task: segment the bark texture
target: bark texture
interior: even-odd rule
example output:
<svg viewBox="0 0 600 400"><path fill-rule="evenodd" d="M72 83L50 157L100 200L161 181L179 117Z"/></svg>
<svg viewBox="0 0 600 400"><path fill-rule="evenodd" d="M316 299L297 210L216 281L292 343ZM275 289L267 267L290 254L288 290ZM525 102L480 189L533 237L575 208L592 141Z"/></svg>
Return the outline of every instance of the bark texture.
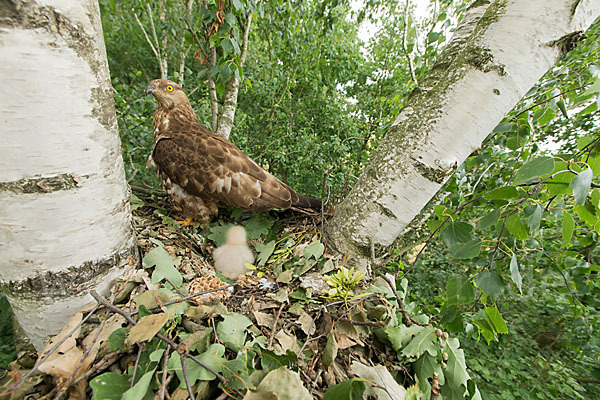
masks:
<svg viewBox="0 0 600 400"><path fill-rule="evenodd" d="M0 227L0 280L19 322L36 347L40 349L45 339L59 331L70 316L92 299L87 293L92 289L107 292L113 278L120 275L127 264L138 257L130 218L129 195L125 179L112 94L97 1L24 0L1 3L0 13L0 74L3 82L0 86Z"/></svg>
<svg viewBox="0 0 600 400"><path fill-rule="evenodd" d="M222 110L220 115L216 132L228 140L233 126L235 113L237 106L237 100L240 83L235 74L226 83ZM242 47L240 57L240 68L243 67L245 60L247 51L249 31L253 14L249 11L244 30L242 40Z"/></svg>
<svg viewBox="0 0 600 400"><path fill-rule="evenodd" d="M412 94L408 102L377 149L347 198L336 207L336 213L327 228L328 244L342 254L350 253L354 265L366 266L371 255L371 244L383 247L390 246L441 187L456 168L475 150L507 113L520 99L564 53L560 44L562 39L576 32L583 31L600 15L600 0L495 0L497 1L475 1L429 75Z"/></svg>

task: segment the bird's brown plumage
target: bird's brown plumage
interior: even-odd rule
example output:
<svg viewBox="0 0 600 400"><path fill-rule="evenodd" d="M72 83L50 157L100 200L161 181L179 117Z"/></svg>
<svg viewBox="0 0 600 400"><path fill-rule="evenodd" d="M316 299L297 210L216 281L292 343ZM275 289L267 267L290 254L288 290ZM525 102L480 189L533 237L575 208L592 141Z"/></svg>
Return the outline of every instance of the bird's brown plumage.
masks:
<svg viewBox="0 0 600 400"><path fill-rule="evenodd" d="M219 206L230 206L255 211L261 211L276 208L284 209L292 206L320 210L322 204L319 200L301 195L263 169L229 141L204 127L198 120L185 93L176 83L166 80L152 80L146 90L146 94L152 94L157 102L153 123L154 137L154 145L148 163L156 168L163 181L168 194L176 210L186 217L194 217L203 222L208 222L211 215L217 215Z"/></svg>

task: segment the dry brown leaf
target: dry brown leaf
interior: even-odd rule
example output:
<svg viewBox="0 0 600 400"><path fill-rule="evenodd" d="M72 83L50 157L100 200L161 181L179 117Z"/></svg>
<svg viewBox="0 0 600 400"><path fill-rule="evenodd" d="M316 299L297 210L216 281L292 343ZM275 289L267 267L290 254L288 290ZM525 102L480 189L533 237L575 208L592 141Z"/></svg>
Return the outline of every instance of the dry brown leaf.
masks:
<svg viewBox="0 0 600 400"><path fill-rule="evenodd" d="M265 313L258 311L253 311L253 314L256 320L258 325L268 328L272 328L273 327L274 319L273 315L266 313Z"/></svg>
<svg viewBox="0 0 600 400"><path fill-rule="evenodd" d="M71 375L79 361L83 353L76 345L76 338L78 338L82 327L80 327L54 351L44 363L40 365L39 370L44 373L49 374L58 379L66 379ZM83 312L77 312L56 336L52 338L40 355L40 359L44 357L49 351L54 346L60 341L81 322L83 316Z"/></svg>
<svg viewBox="0 0 600 400"><path fill-rule="evenodd" d="M335 331L335 335L336 339L339 349L342 350L356 345L357 343L354 341L347 335L342 332Z"/></svg>
<svg viewBox="0 0 600 400"><path fill-rule="evenodd" d="M303 312L298 319L298 323L300 324L301 328L306 335L311 335L315 332L316 328L315 324L312 317L307 313Z"/></svg>
<svg viewBox="0 0 600 400"><path fill-rule="evenodd" d="M187 317L195 321L200 321L209 318L212 314L219 315L224 315L229 313L226 306L225 307L221 302L211 305L207 305L203 304L201 305L188 308L184 314Z"/></svg>
<svg viewBox="0 0 600 400"><path fill-rule="evenodd" d="M170 299L169 295L159 290L148 290L133 298L134 302L135 302L138 309L143 305L147 308L160 304L164 303L169 301Z"/></svg>
<svg viewBox="0 0 600 400"><path fill-rule="evenodd" d="M125 344L130 345L132 344L151 340L159 331L169 319L169 315L166 313L159 313L146 316L140 319L136 325L132 327L125 341Z"/></svg>
<svg viewBox="0 0 600 400"><path fill-rule="evenodd" d="M282 328L275 336L275 340L276 338L281 346L274 346L274 352L279 355L287 354L286 353L288 349L296 353L300 350L300 348L297 342L297 338L292 335L288 335Z"/></svg>

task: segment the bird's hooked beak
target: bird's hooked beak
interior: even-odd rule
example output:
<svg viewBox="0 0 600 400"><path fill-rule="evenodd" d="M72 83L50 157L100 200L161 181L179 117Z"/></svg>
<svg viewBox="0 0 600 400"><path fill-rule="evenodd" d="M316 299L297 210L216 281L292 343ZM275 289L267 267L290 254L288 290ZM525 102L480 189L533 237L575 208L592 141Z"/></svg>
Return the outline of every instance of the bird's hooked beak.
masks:
<svg viewBox="0 0 600 400"><path fill-rule="evenodd" d="M156 85L152 83L150 83L146 89L145 91L145 95L151 94L157 91Z"/></svg>

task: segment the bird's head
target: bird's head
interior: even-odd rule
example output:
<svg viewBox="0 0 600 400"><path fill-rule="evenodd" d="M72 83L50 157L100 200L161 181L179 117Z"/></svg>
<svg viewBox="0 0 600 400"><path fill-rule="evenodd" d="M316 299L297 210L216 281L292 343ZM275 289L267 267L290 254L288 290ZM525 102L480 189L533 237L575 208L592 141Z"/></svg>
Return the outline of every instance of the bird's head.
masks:
<svg viewBox="0 0 600 400"><path fill-rule="evenodd" d="M164 108L171 108L183 104L189 104L189 100L179 85L174 82L169 80L155 79L150 82L146 89L145 94L152 94L155 98L159 107Z"/></svg>

